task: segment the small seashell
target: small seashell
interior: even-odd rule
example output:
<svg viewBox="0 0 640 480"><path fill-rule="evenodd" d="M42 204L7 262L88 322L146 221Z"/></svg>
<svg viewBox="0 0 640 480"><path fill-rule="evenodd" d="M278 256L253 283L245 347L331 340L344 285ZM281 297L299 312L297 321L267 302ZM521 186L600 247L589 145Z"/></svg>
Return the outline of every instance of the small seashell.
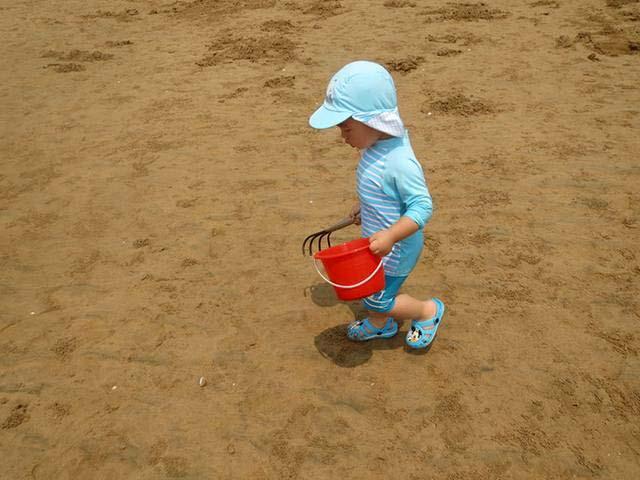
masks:
<svg viewBox="0 0 640 480"><path fill-rule="evenodd" d="M116 390L117 388L117 387L115 384L113 387L112 385L112 390Z"/></svg>
<svg viewBox="0 0 640 480"><path fill-rule="evenodd" d="M200 387L204 387L206 384L207 383L205 378L204 377L200 377L199 381L199 385Z"/></svg>

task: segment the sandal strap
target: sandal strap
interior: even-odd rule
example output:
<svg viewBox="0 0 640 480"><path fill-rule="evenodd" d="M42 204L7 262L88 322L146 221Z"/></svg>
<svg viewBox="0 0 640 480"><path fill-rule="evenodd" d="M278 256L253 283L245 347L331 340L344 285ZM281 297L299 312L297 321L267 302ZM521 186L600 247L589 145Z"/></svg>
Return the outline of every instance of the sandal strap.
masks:
<svg viewBox="0 0 640 480"><path fill-rule="evenodd" d="M438 325L440 321L440 317L435 317L433 318L419 321L417 320L413 320L412 322L412 326L416 326L421 328L422 329L429 329Z"/></svg>
<svg viewBox="0 0 640 480"><path fill-rule="evenodd" d="M359 337L373 335L380 333L386 333L390 331L394 330L395 321L390 317L389 317L383 328L379 329L372 324L368 318L364 318L357 327L356 335Z"/></svg>
<svg viewBox="0 0 640 480"><path fill-rule="evenodd" d="M376 327L371 324L368 318L366 318L361 321L362 322L359 327L359 330L361 330L367 335L369 335L375 333L379 331Z"/></svg>
<svg viewBox="0 0 640 480"><path fill-rule="evenodd" d="M391 317L389 317L388 316L387 321L382 329L384 332L384 330L393 329L392 327L396 324L395 320Z"/></svg>
<svg viewBox="0 0 640 480"><path fill-rule="evenodd" d="M436 313L432 318L423 320L412 320L412 326L417 326L423 328L435 327L439 324L444 312L444 305L440 299L432 298L436 305Z"/></svg>
<svg viewBox="0 0 640 480"><path fill-rule="evenodd" d="M361 321L362 323L361 327L365 327L367 331L367 334L369 334L391 330L395 322L392 317L388 317L388 318L385 324L382 328L378 328L373 325L370 321L368 317Z"/></svg>

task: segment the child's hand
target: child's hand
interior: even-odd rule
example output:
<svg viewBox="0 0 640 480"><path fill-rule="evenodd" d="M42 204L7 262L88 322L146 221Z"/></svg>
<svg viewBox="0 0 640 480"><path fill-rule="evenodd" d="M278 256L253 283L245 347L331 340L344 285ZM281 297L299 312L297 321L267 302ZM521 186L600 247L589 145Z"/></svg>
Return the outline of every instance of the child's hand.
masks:
<svg viewBox="0 0 640 480"><path fill-rule="evenodd" d="M372 235L369 239L370 243L369 248L371 252L378 256L384 256L388 254L392 249L395 242L393 235L387 230L380 230Z"/></svg>
<svg viewBox="0 0 640 480"><path fill-rule="evenodd" d="M355 225L360 225L361 223L360 210L360 204L358 201L352 208L349 214L349 217L353 220Z"/></svg>

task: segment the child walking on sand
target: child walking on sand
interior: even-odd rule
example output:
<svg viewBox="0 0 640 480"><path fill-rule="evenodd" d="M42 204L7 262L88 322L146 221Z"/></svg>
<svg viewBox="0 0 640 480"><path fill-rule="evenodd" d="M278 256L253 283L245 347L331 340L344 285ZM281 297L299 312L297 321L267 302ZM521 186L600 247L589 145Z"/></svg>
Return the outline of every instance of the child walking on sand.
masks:
<svg viewBox="0 0 640 480"><path fill-rule="evenodd" d="M330 79L323 105L313 113L309 121L312 128L323 129L339 126L344 142L362 151L357 171L357 190L359 201L352 209L351 216L361 224L363 237L369 237L371 252L383 258L385 274L385 289L362 300L369 317L349 325L347 335L353 341L365 341L376 338L391 338L397 334L398 328L397 320L412 320L406 339L408 346L418 349L428 347L435 337L445 311L445 304L438 297L422 301L405 294L398 295L398 291L417 263L423 247L423 228L432 215L432 202L420 163L416 159L398 111L395 87L390 73L379 64L366 61L358 61L347 64Z"/></svg>

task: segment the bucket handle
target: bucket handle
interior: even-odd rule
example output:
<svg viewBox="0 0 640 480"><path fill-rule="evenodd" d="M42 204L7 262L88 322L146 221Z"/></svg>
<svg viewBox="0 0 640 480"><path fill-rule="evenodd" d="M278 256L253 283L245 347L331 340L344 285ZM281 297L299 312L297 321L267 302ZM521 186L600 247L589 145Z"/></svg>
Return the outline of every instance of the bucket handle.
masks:
<svg viewBox="0 0 640 480"><path fill-rule="evenodd" d="M325 281L331 285L338 288L347 289L351 289L356 288L366 283L373 278L378 271L383 265L383 260L381 257L379 264L371 274L365 279L358 283L354 285L342 285L334 283L330 280L324 276L318 268L316 259L312 258L315 268L317 272L321 277Z"/></svg>

